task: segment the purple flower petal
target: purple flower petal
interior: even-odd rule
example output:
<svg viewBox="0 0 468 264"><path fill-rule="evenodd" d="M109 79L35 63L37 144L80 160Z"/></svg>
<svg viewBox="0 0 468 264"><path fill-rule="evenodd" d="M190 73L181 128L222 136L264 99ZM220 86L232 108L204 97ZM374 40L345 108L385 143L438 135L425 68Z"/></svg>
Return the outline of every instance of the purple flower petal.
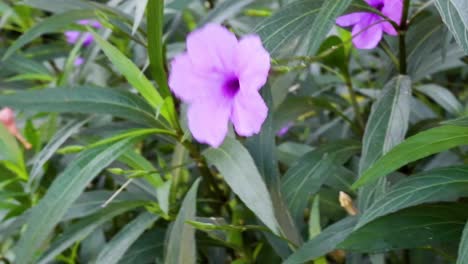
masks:
<svg viewBox="0 0 468 264"><path fill-rule="evenodd" d="M399 25L401 21L403 6L403 4L401 0L386 0L385 5L382 11L383 14L395 22ZM390 35L397 35L397 32L393 26L389 22L385 22L383 25L384 32Z"/></svg>
<svg viewBox="0 0 468 264"><path fill-rule="evenodd" d="M241 89L258 90L266 83L270 67L270 56L263 46L260 38L254 35L250 35L242 38L239 42L237 53L237 65L240 85Z"/></svg>
<svg viewBox="0 0 468 264"><path fill-rule="evenodd" d="M83 38L84 38L83 42L83 46L85 46L85 47L90 45L90 43L91 45L94 39L93 36L90 32L86 32L84 33L83 34Z"/></svg>
<svg viewBox="0 0 468 264"><path fill-rule="evenodd" d="M187 38L187 52L192 61L193 65L200 70L209 73L215 72L226 73L233 73L235 69L235 60L237 44L237 39L235 35L227 29L221 26L214 24L207 24L206 26L189 34Z"/></svg>
<svg viewBox="0 0 468 264"><path fill-rule="evenodd" d="M357 12L353 13L341 16L336 19L336 23L340 26L342 27L346 27L351 26L358 23L358 22L362 20L363 16L364 16L368 13L364 12Z"/></svg>
<svg viewBox="0 0 468 264"><path fill-rule="evenodd" d="M171 64L171 73L169 77L169 85L173 93L184 102L193 102L201 98L206 98L210 96L210 93L215 92L221 87L224 77L218 74L200 72L192 63L192 61L186 52L175 57Z"/></svg>
<svg viewBox="0 0 468 264"><path fill-rule="evenodd" d="M209 144L214 147L221 145L227 133L229 120L233 123L237 133L244 136L249 136L259 132L267 115L268 109L258 91L266 82L270 66L270 57L267 51L263 48L260 38L256 36L247 36L238 41L234 34L222 26L214 24L208 24L202 28L190 33L187 39L187 52L175 57L171 64L171 73L169 77L169 85L172 92L183 101L189 104L188 117L189 128L193 136L197 141Z"/></svg>
<svg viewBox="0 0 468 264"><path fill-rule="evenodd" d="M286 134L290 129L293 125L295 123L291 122L288 122L287 124L283 126L280 130L278 130L276 134L278 137L282 137L286 135Z"/></svg>
<svg viewBox="0 0 468 264"><path fill-rule="evenodd" d="M78 31L66 31L64 34L66 38L66 41L71 44L75 44L78 40L80 36L81 33Z"/></svg>
<svg viewBox="0 0 468 264"><path fill-rule="evenodd" d="M383 32L382 24L378 23L381 19L376 15L369 15L366 19L359 23L354 26L352 33L353 39L353 43L357 48L362 49L372 49L376 47L382 38Z"/></svg>
<svg viewBox="0 0 468 264"><path fill-rule="evenodd" d="M268 109L264 101L260 95L257 91L251 91L247 92L241 90L236 96L234 100L234 104L233 109L231 116L231 120L234 125L236 131L239 135L246 136L250 136L259 133L263 123L266 118L268 113Z"/></svg>
<svg viewBox="0 0 468 264"><path fill-rule="evenodd" d="M188 124L194 138L199 142L208 144L214 147L219 147L222 143L228 132L228 124L231 106L229 102L222 100L208 100L190 104L188 112Z"/></svg>

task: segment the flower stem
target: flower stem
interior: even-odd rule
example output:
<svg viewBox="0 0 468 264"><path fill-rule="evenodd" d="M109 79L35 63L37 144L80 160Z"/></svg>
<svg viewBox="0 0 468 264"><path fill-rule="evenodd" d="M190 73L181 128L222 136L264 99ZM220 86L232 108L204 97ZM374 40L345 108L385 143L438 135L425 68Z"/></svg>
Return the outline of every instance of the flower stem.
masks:
<svg viewBox="0 0 468 264"><path fill-rule="evenodd" d="M404 0L403 12L400 24L399 33L399 66L400 64L399 70L400 74L407 74L407 67L406 40L406 33L408 24L407 23L408 16L410 4L410 0Z"/></svg>
<svg viewBox="0 0 468 264"><path fill-rule="evenodd" d="M364 123L359 107L359 105L356 98L356 94L353 88L353 86L351 78L349 72L345 72L347 73L344 73L344 77L346 85L347 86L351 101L355 113L356 119L360 128L363 130L365 126Z"/></svg>

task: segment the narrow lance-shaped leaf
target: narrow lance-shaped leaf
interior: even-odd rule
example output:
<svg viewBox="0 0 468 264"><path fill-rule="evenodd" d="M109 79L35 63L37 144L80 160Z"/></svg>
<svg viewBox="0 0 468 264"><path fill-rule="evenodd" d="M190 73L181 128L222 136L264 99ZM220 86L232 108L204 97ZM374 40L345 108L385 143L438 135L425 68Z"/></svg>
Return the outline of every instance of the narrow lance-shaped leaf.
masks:
<svg viewBox="0 0 468 264"><path fill-rule="evenodd" d="M52 184L43 198L32 210L32 212L26 224L26 230L22 235L15 249L17 259L14 261L19 264L28 264L34 261L36 252L48 236L55 226L65 214L67 210L79 196L89 183L99 172L122 154L132 142L132 139L127 139L109 146L105 146L89 150L82 153L60 174Z"/></svg>
<svg viewBox="0 0 468 264"><path fill-rule="evenodd" d="M326 228L322 232L306 243L290 256L288 258L283 264L301 264L318 258L325 255L329 252L333 251L339 243L341 243L352 231L357 220L357 217L348 217Z"/></svg>
<svg viewBox="0 0 468 264"><path fill-rule="evenodd" d="M19 92L8 95L0 95L0 106L8 106L18 110L23 110L44 112L77 113L107 114L123 118L149 126L158 126L159 124L155 116L154 110L140 97L131 93L114 89L91 87L84 86L71 88L63 87L55 89L50 89Z"/></svg>
<svg viewBox="0 0 468 264"><path fill-rule="evenodd" d="M153 213L145 212L140 214L137 218L130 222L104 246L99 254L96 259L96 263L116 264L123 257L125 253L128 249L149 226L157 220L158 216L151 214Z"/></svg>
<svg viewBox="0 0 468 264"><path fill-rule="evenodd" d="M25 180L27 180L28 176L24 162L23 154L16 141L16 140L9 132L0 121L0 163L3 163L7 168L16 173L20 177Z"/></svg>
<svg viewBox="0 0 468 264"><path fill-rule="evenodd" d="M468 3L464 0L436 0L435 4L444 22L447 26L454 36L458 44L462 47L466 54L468 54Z"/></svg>
<svg viewBox="0 0 468 264"><path fill-rule="evenodd" d="M129 59L116 48L109 43L97 34L92 32L95 39L106 55L113 64L132 86L139 91L139 92L146 100L150 104L158 111L159 111L164 118L169 121L174 120L174 119L170 117L167 108L168 106L150 81L146 77L142 71Z"/></svg>
<svg viewBox="0 0 468 264"><path fill-rule="evenodd" d="M85 238L98 228L116 216L133 209L145 205L147 202L137 201L127 201L116 204L111 204L97 212L93 214L81 219L69 227L55 240L52 243L46 252L41 257L36 264L46 264L51 262L55 257L68 248L72 246L75 242L83 240Z"/></svg>
<svg viewBox="0 0 468 264"><path fill-rule="evenodd" d="M394 78L386 84L377 101L373 104L370 116L366 126L363 142L363 147L359 170L361 173L374 163L379 158L390 150L396 145L403 141L408 128L410 109L411 87L411 80L406 76L401 75ZM365 210L375 198L385 193L386 181L383 177L379 182L371 184L360 190L358 204L360 210Z"/></svg>
<svg viewBox="0 0 468 264"><path fill-rule="evenodd" d="M76 22L81 19L89 19L97 17L94 10L74 10L51 16L45 19L38 23L29 30L24 34L19 37L8 49L1 60L6 60L15 52L30 42L34 40L43 34L54 32L62 30L67 26Z"/></svg>
<svg viewBox="0 0 468 264"><path fill-rule="evenodd" d="M378 198L362 215L359 220L357 227L360 227L381 216L389 214L405 208L431 202L454 201L462 197L468 196L468 166L451 167L436 169L406 178L400 181L396 184L384 195Z"/></svg>
<svg viewBox="0 0 468 264"><path fill-rule="evenodd" d="M303 222L304 210L307 205L307 198L320 190L321 186L325 183L328 178L334 177L338 178L342 176L342 171L340 166L348 160L351 156L359 151L360 147L358 143L354 141L336 141L336 142L324 145L323 147L308 153L298 160L297 163L288 170L282 180L281 189L287 204L291 211L292 216L298 225Z"/></svg>
<svg viewBox="0 0 468 264"><path fill-rule="evenodd" d="M275 233L279 234L278 224L276 220L271 198L267 188L252 158L247 150L236 140L228 137L219 148L213 148L206 150L203 154L207 159L210 164L215 165L222 175L227 183L233 191L260 220Z"/></svg>
<svg viewBox="0 0 468 264"><path fill-rule="evenodd" d="M164 98L171 95L168 85L167 80L167 75L165 70L165 66L163 52L163 41L164 11L164 0L148 0L147 11L147 22L148 54L150 62L150 67L153 78L156 80L162 96Z"/></svg>
<svg viewBox="0 0 468 264"><path fill-rule="evenodd" d="M426 205L411 207L377 219L356 230L344 241L337 247L341 249L360 252L380 252L399 249L434 247L443 245L452 247L457 245L468 215L468 208L467 204L454 203Z"/></svg>
<svg viewBox="0 0 468 264"><path fill-rule="evenodd" d="M191 225L185 222L192 220L195 220L196 210L197 193L200 182L200 177L194 183L186 195L183 202L176 219L172 226L167 244L167 250L165 258L165 264L192 264L196 263L196 253L195 230Z"/></svg>
<svg viewBox="0 0 468 264"><path fill-rule="evenodd" d="M468 263L468 222L467 222L464 229L461 242L460 242L458 254L457 264L464 264Z"/></svg>
<svg viewBox="0 0 468 264"><path fill-rule="evenodd" d="M370 182L378 179L413 161L423 158L436 153L444 151L457 146L468 144L468 127L448 125L442 126L427 130L417 134L407 139L388 152L388 153L379 159L368 169L362 174L358 181L353 184L354 189Z"/></svg>
<svg viewBox="0 0 468 264"><path fill-rule="evenodd" d="M297 245L302 244L302 240L281 193L280 186L280 176L276 151L275 137L276 133L273 120L274 113L270 113L265 121L259 134L251 137L247 141L247 147L259 170L264 179L271 196L274 208L274 211L282 232L290 241ZM283 257L289 255L290 251L287 244L284 240L267 235L270 242L273 246L278 254ZM271 92L271 87L268 85L262 88L261 93L269 108L273 107Z"/></svg>

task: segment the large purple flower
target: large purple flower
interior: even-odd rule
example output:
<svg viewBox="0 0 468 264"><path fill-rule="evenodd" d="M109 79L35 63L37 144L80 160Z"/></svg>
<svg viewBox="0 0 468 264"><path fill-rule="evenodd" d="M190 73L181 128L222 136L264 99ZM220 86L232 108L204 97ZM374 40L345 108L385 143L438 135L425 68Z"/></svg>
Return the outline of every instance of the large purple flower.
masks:
<svg viewBox="0 0 468 264"><path fill-rule="evenodd" d="M384 20L383 18L376 14L368 12L356 12L337 18L336 23L343 27L353 26L352 32L353 38L353 44L360 49L372 49L376 47L382 38L384 32L390 35L397 35L396 31L390 22ZM378 10L383 14L398 24L400 23L403 5L402 0L365 0L369 5Z"/></svg>
<svg viewBox="0 0 468 264"><path fill-rule="evenodd" d="M187 52L180 54L172 61L169 85L175 95L189 105L188 114L188 124L193 136L197 141L208 144L214 147L221 145L228 131L228 122L232 122L237 133L242 136L250 136L259 132L268 112L268 108L259 93L259 89L266 83L270 66L270 56L263 46L259 37L255 35L248 35L238 40L235 35L225 28L216 24L209 24L191 33L187 38Z"/></svg>

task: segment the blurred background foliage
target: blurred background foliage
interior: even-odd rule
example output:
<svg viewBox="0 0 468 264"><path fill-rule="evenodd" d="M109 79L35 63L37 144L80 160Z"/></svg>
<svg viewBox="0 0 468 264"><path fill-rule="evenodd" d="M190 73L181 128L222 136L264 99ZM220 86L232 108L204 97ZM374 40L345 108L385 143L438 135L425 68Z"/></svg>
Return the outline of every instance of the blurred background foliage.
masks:
<svg viewBox="0 0 468 264"><path fill-rule="evenodd" d="M366 2L355 0L210 0L121 0L99 1L71 0L1 0L0 10L0 106L15 109L18 128L33 148L25 149L0 123L0 263L288 263L468 263L468 169L466 165L468 137L467 99L468 83L468 6L466 0L404 1L408 16L397 37L387 36L374 50L357 50L351 44L351 33L334 25L337 17L345 13L369 10ZM208 148L193 141L186 127L185 106L170 95L167 84L168 62L185 49L185 38L189 32L208 23L221 23L240 36L257 33L272 56L272 67L268 83L261 91L269 106L269 116L260 134L249 138L236 138L234 132L219 149ZM67 43L64 32L70 30L92 32L95 41L88 46ZM75 23L83 19L100 21L101 29ZM83 64L75 66L76 58L83 58Z"/></svg>

